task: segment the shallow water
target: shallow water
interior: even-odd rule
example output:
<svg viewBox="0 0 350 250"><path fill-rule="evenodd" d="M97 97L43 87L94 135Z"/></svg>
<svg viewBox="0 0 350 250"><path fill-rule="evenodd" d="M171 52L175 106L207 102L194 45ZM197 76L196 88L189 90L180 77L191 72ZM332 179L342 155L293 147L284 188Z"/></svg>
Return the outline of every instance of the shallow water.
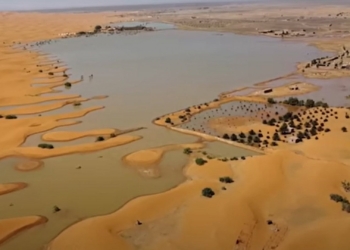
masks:
<svg viewBox="0 0 350 250"><path fill-rule="evenodd" d="M158 116L216 98L219 93L265 80L288 73L293 70L297 61L315 58L324 55L315 49L304 44L280 43L278 39L242 36L232 34L216 35L210 32L190 32L173 30L140 33L136 35L102 35L97 37L66 39L41 47L43 51L51 53L68 64L71 69L72 79L80 79L81 74L85 76L85 81L67 90L63 87L57 88L67 94L79 94L87 98L98 95L110 95L107 99L84 102L80 108L103 105L105 109L91 113L84 117L75 119L84 122L70 127L57 128L53 131L71 130L75 131L102 128L128 129L143 126L148 128L134 133L145 138L130 144L90 154L79 154L47 159L43 169L25 174L12 169L16 160L8 159L0 161L0 182L12 182L19 181L29 183L29 188L0 197L0 218L37 214L46 216L50 219L47 224L24 233L3 245L3 250L16 250L21 249L38 250L66 227L80 219L112 212L119 208L129 200L138 196L164 191L177 185L183 181L182 168L187 158L179 151L167 153L160 164L162 177L157 179L142 178L135 171L124 166L120 160L122 156L137 150L170 144L195 142L197 138L161 128L152 124L151 120ZM239 148L218 143L209 143L208 152L229 154L230 157L256 154ZM23 146L35 146L41 142L41 133L28 138ZM76 110L71 105L61 109L43 113L43 115L52 115ZM53 143L56 147L88 142L94 138L86 138L66 143ZM62 213L53 214L51 208L55 205L62 207ZM89 82L89 74L94 74L94 78ZM75 168L82 165L80 171Z"/></svg>

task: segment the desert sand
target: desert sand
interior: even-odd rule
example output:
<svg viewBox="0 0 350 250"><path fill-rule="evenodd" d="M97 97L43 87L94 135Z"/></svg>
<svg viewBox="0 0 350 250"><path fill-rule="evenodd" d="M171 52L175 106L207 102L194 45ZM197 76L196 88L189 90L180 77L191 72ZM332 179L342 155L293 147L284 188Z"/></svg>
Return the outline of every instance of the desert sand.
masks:
<svg viewBox="0 0 350 250"><path fill-rule="evenodd" d="M349 217L346 211L347 202L337 203L329 198L332 193L346 198L349 191L341 182L350 180L348 149L350 136L342 127L350 127L345 108L332 110L334 117L327 122L330 133L320 132L318 137L295 144L281 142L275 147L261 148L240 144L253 150L264 150L264 155L230 160L213 158L195 150L189 155L188 164L184 171L188 181L164 193L138 198L129 202L121 209L111 214L87 219L71 226L52 241L48 249L52 250L167 249L277 249L285 250L300 249L332 249L347 250L350 240L346 233L349 229ZM13 109L11 115L30 114L48 111L82 100L76 95L57 95L43 98L40 94L53 92L53 86L61 86L68 79L64 74L69 67L48 56L22 48L29 42L57 38L59 33L92 30L95 25L132 19L160 21L174 23L183 29L231 32L254 35L267 35L290 41L306 41L324 50L340 54L350 45L347 35L350 24L348 17L349 7L341 6L320 6L312 8L289 6L244 5L176 11L172 13L155 13L142 15L131 13L122 16L114 13L45 13L0 13L0 53L1 57L0 72L4 80L0 97L0 106L29 104L34 106ZM61 115L31 118L5 119L0 123L0 129L7 132L0 140L0 157L19 155L37 159L73 153L90 152L129 143L141 137L124 135L100 142L49 149L20 146L28 135L78 123L64 121L65 119L78 118L104 107L98 106ZM197 114L233 101L244 101L267 104L267 96L258 94L251 96L220 95L219 99L161 116L154 120L155 124L179 131L198 135L205 140L215 138L196 131L190 131L175 127L189 121ZM157 163L167 148L143 149L123 158L130 165L147 166ZM302 62L294 70L309 78L331 78L348 76L350 71L343 69L304 68L310 62ZM234 125L235 132L255 130L272 133L274 129L257 121L247 122L242 118ZM30 217L30 220L8 219L17 222L3 233L2 240L41 217ZM295 95L284 86L276 90L276 96ZM204 188L210 188L215 194L210 198L203 196ZM42 87L32 87L33 79L38 77ZM60 101L56 104L41 106L37 105L47 101ZM77 138L77 134L66 133L66 139ZM233 183L222 182L224 176L232 179ZM307 92L317 90L312 86L306 85ZM11 44L21 45L16 49L11 48ZM320 111L314 118L322 119ZM223 118L222 122L230 123L230 119ZM197 164L198 159L204 160L204 164ZM338 112L339 119L335 118L334 112ZM311 119L303 116L299 119Z"/></svg>
<svg viewBox="0 0 350 250"><path fill-rule="evenodd" d="M47 222L47 220L45 217L37 216L30 216L26 217L22 217L11 219L6 219L0 220L0 244L12 237L21 232L29 229L35 226L37 226L43 224Z"/></svg>
<svg viewBox="0 0 350 250"><path fill-rule="evenodd" d="M13 192L19 190L23 189L23 188L27 187L27 184L25 183L7 183L5 184L0 184L0 195L2 195Z"/></svg>
<svg viewBox="0 0 350 250"><path fill-rule="evenodd" d="M90 137L94 136L94 137L106 135L110 135L117 132L115 129L98 129L100 130L84 131L75 132L71 131L63 131L51 132L45 133L41 138L45 141L53 141L51 142L58 141L69 141L74 140L85 137Z"/></svg>

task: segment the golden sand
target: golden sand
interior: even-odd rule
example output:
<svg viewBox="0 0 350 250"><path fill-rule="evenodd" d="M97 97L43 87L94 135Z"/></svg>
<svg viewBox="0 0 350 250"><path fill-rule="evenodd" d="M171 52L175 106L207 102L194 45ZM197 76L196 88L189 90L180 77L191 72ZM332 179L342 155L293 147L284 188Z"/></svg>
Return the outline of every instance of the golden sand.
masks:
<svg viewBox="0 0 350 250"><path fill-rule="evenodd" d="M45 133L41 138L45 141L57 142L58 141L70 141L86 137L95 137L105 135L110 135L117 132L116 131L115 129L97 129L99 130L83 131L63 131L51 132Z"/></svg>
<svg viewBox="0 0 350 250"><path fill-rule="evenodd" d="M26 216L28 217L23 217L7 219L0 220L0 244L9 239L22 232L35 226L43 224L47 222L47 218L40 216Z"/></svg>
<svg viewBox="0 0 350 250"><path fill-rule="evenodd" d="M23 188L27 187L27 184L25 183L7 183L5 184L0 184L0 195L2 195L13 192L19 190L23 189Z"/></svg>

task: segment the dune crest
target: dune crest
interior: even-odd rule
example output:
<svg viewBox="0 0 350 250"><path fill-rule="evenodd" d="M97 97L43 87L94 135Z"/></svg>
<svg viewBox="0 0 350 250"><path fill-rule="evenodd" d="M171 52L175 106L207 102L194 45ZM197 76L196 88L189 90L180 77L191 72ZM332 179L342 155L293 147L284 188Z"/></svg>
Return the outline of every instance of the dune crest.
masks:
<svg viewBox="0 0 350 250"><path fill-rule="evenodd" d="M43 224L47 222L47 218L40 216L28 216L26 217L21 217L17 218L5 219L0 220L0 244L22 232L38 225L39 225Z"/></svg>

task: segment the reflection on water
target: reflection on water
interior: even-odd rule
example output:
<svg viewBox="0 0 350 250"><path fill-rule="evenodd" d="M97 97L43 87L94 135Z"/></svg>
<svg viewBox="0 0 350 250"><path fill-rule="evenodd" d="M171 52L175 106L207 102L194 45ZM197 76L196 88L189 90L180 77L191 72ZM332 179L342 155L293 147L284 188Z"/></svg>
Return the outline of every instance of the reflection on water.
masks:
<svg viewBox="0 0 350 250"><path fill-rule="evenodd" d="M89 154L79 154L47 159L43 169L27 173L16 172L13 168L16 160L8 159L0 161L0 182L12 182L19 181L29 183L29 188L0 197L0 219L5 218L37 214L49 217L49 221L46 225L33 229L6 243L1 249L8 250L38 250L67 226L81 219L114 211L131 199L141 195L162 192L177 185L183 181L182 168L187 160L181 151L168 152L160 164L162 178L146 179L141 177L133 170L129 169L122 164L121 157L138 150L170 144L195 142L197 137L176 133L153 125L150 120L160 115L216 98L218 93L240 87L288 73L294 68L295 62L322 56L320 52L303 44L282 44L278 40L262 37L252 37L229 34L216 36L209 32L191 32L172 30L165 31L140 33L132 36L112 36L104 35L95 37L67 39L42 47L45 52L52 53L69 65L73 79L80 79L81 75L85 75L85 81L68 89L62 87L56 88L67 94L77 94L87 98L99 95L110 95L107 99L84 102L78 109L99 105L104 105L105 109L91 113L84 117L75 119L83 122L74 126L57 128L52 131L72 130L77 131L104 128L128 129L142 126L148 128L132 134L143 136L143 139L130 144ZM232 157L254 153L218 143L209 143L208 151L228 153ZM41 133L28 138L23 146L37 146L41 141ZM71 104L60 109L42 114L46 116L77 110ZM56 147L88 142L94 138L84 138L73 142L53 143ZM55 204L64 210L56 214L52 214L52 208ZM89 81L91 73L95 77Z"/></svg>

